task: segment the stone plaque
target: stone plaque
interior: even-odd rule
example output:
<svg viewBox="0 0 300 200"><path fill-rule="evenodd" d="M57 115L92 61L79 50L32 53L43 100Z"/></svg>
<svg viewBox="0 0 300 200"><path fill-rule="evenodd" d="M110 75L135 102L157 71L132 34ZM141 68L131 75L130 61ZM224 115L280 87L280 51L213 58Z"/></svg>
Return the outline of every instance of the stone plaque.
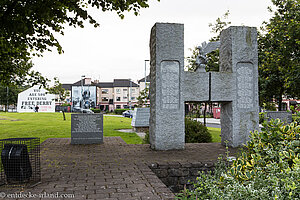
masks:
<svg viewBox="0 0 300 200"><path fill-rule="evenodd" d="M179 72L180 66L179 62L175 61L162 61L161 64L161 84L162 104L162 109L172 110L176 109L175 110L179 109L179 102L180 98L179 87Z"/></svg>
<svg viewBox="0 0 300 200"><path fill-rule="evenodd" d="M279 118L280 120L285 122L287 123L291 123L292 121L292 114L291 112L281 111L268 111L266 112L267 114L268 121L272 120L270 119L275 119Z"/></svg>
<svg viewBox="0 0 300 200"><path fill-rule="evenodd" d="M103 143L103 115L101 114L72 114L71 117L71 144L94 144Z"/></svg>
<svg viewBox="0 0 300 200"><path fill-rule="evenodd" d="M246 109L253 108L254 104L254 99L253 101L254 93L253 73L253 64L251 63L245 63L239 62L241 63L237 63L237 96L238 94L237 103L238 108Z"/></svg>
<svg viewBox="0 0 300 200"><path fill-rule="evenodd" d="M150 112L150 108L135 108L134 111L132 121L131 123L132 127L149 127Z"/></svg>

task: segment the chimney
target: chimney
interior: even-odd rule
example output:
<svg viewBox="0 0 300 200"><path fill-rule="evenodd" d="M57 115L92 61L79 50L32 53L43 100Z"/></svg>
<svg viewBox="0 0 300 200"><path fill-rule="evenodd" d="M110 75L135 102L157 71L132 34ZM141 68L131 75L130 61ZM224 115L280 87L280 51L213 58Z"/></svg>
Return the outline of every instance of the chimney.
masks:
<svg viewBox="0 0 300 200"><path fill-rule="evenodd" d="M87 85L91 85L91 78L85 78L84 80L84 84Z"/></svg>

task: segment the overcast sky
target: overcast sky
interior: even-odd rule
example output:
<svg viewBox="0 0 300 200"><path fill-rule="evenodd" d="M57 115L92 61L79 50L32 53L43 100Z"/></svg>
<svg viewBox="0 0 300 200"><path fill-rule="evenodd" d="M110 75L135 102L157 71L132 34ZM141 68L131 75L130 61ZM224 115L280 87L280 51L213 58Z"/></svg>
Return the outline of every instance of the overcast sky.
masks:
<svg viewBox="0 0 300 200"><path fill-rule="evenodd" d="M214 23L217 18L220 17L228 10L230 11L229 20L233 23L230 25L240 25L260 27L263 21L267 21L271 16L267 9L271 4L271 0L162 0L158 2L155 0L149 0L150 8L142 9L139 16L135 16L131 13L125 13L125 19L121 20L116 13L112 12L103 13L94 9L91 14L97 19L100 24L100 28L93 28L93 26L86 24L85 29L66 27L64 36L57 36L65 53L60 55L55 51L51 52L46 52L42 58L33 58L34 67L33 69L40 72L48 78L58 77L61 83L73 83L79 80L82 75L105 82L110 82L114 79L126 79L130 78L135 81L144 77L145 59L149 59L149 47L150 31L153 25L157 22L184 23L185 51L185 56L189 56L192 52L188 49L200 45L203 41L207 41L214 35L210 32L209 23ZM147 61L147 75L149 72L149 64Z"/></svg>

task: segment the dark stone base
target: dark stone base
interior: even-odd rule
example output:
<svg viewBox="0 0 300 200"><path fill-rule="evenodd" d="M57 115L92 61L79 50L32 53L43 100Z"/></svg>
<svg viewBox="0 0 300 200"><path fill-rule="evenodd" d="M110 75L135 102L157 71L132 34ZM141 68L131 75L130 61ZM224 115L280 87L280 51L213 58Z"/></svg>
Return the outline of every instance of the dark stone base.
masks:
<svg viewBox="0 0 300 200"><path fill-rule="evenodd" d="M174 193L178 193L186 187L188 189L192 189L193 184L192 183L197 180L196 179L201 171L207 172L209 171L213 171L214 169L214 163L210 162L198 162L194 163L175 163L161 164L157 163L155 164L151 164L149 167L167 187Z"/></svg>

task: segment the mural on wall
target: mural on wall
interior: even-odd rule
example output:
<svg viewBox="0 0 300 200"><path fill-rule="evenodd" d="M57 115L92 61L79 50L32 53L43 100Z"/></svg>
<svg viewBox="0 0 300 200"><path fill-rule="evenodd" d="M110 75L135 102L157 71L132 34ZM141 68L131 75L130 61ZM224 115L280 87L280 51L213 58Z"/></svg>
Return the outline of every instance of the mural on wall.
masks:
<svg viewBox="0 0 300 200"><path fill-rule="evenodd" d="M34 86L18 94L17 112L55 112L55 95L53 94L49 94L48 91L43 88L40 88L40 86Z"/></svg>
<svg viewBox="0 0 300 200"><path fill-rule="evenodd" d="M72 107L73 111L80 110L81 108L86 109L95 108L96 104L96 86L82 86L84 87L78 86L72 86Z"/></svg>

